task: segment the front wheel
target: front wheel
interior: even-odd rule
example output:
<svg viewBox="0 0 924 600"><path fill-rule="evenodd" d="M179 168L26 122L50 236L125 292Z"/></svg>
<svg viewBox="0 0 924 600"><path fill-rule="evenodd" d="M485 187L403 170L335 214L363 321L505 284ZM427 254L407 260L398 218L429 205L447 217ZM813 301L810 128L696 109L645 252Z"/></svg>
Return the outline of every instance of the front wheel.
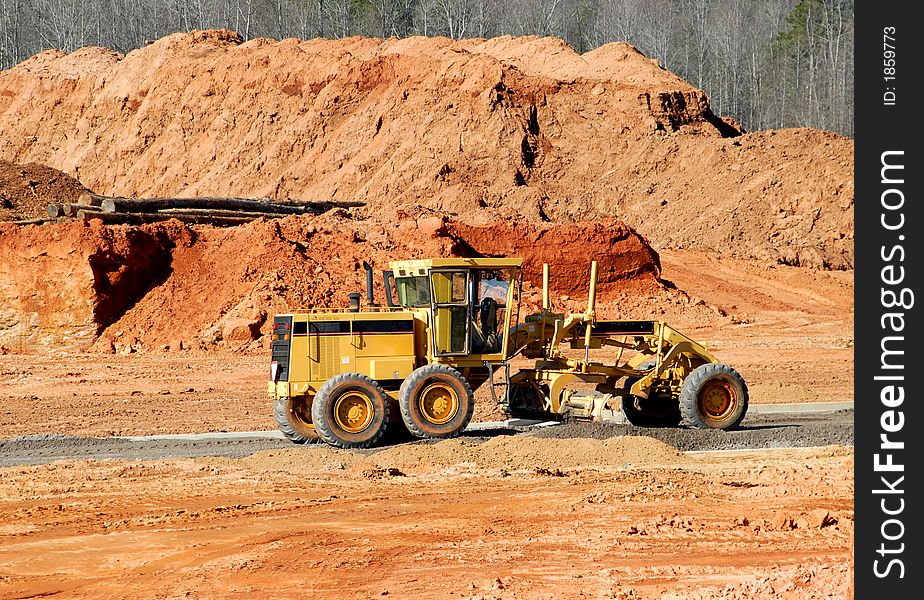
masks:
<svg viewBox="0 0 924 600"><path fill-rule="evenodd" d="M366 448L376 443L384 433L389 414L389 403L381 386L368 376L356 373L344 373L332 377L322 385L314 399L311 412L314 425L319 437L329 444L342 448Z"/></svg>
<svg viewBox="0 0 924 600"><path fill-rule="evenodd" d="M399 391L399 405L403 421L410 432L418 438L446 438L455 436L465 429L472 417L474 409L474 394L467 380L456 370L445 365L431 364L416 369L402 384Z"/></svg>
<svg viewBox="0 0 924 600"><path fill-rule="evenodd" d="M685 379L680 392L680 406L684 419L690 426L703 429L708 428L728 430L737 427L744 418L747 411L749 398L746 384L740 374L732 368L724 364L708 363L695 368Z"/></svg>

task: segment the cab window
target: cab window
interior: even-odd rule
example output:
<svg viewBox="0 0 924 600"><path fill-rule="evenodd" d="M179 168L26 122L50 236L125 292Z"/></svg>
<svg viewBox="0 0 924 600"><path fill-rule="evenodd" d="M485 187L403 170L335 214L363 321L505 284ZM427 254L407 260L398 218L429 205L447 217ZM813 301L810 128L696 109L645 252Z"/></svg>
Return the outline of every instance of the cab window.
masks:
<svg viewBox="0 0 924 600"><path fill-rule="evenodd" d="M433 283L433 289L435 304L466 304L466 293L467 273L464 271L433 271L431 275Z"/></svg>
<svg viewBox="0 0 924 600"><path fill-rule="evenodd" d="M430 288L427 276L415 276L413 277L399 277L395 279L399 305L407 307L421 307L430 305Z"/></svg>

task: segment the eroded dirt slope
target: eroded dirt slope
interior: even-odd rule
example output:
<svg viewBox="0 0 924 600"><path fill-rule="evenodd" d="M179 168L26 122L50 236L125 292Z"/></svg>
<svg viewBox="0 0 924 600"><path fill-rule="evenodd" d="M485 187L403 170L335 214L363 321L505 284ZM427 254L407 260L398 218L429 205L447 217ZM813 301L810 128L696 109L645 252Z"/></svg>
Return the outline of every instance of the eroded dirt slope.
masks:
<svg viewBox="0 0 924 600"><path fill-rule="evenodd" d="M712 114L705 94L623 43L610 44L581 55L557 39L527 37L453 41L442 38L247 41L226 30L173 34L124 56L103 48L43 52L0 75L0 160L44 163L73 175L96 192L121 195L212 195L367 201L369 214L387 217L403 206L418 205L470 219L487 207L537 220L571 221L619 216L659 247L707 247L733 255L837 270L852 267L852 140L808 129L746 134Z"/></svg>
<svg viewBox="0 0 924 600"><path fill-rule="evenodd" d="M355 220L336 212L319 217L295 216L276 221L259 220L243 226L224 229L208 227L190 228L175 221L143 226L106 226L97 221L23 227L0 224L0 345L22 352L86 348L95 342L97 351L116 351L115 343L130 350L155 349L163 345L208 348L220 341L244 346L268 331L267 315L309 307L345 307L348 293L366 288L362 261L369 261L380 272L394 259L481 256L523 256L530 290L541 283L542 262L557 264L554 291L565 296L585 290L590 254L600 263L600 294L659 289L660 263L647 241L625 225L612 220L561 225L528 223L521 219L504 220L487 227L471 226L438 217L407 218L391 223ZM540 297L530 292L524 311L536 308ZM384 289L377 275L378 299L384 301Z"/></svg>

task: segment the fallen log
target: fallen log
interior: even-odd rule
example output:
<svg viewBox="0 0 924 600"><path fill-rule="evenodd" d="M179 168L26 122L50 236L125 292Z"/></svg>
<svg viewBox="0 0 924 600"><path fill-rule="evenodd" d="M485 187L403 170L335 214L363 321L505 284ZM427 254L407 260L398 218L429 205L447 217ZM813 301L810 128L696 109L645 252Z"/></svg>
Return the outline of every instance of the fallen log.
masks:
<svg viewBox="0 0 924 600"><path fill-rule="evenodd" d="M267 200L221 197L177 198L153 198L139 199L103 196L96 194L90 194L91 206L99 206L104 212L150 212L171 209L204 209L227 210L288 214L318 214L334 208L351 208L365 206L365 202L357 201L334 201L304 202L297 204L286 204L274 203ZM87 204L83 195L79 203Z"/></svg>
<svg viewBox="0 0 924 600"><path fill-rule="evenodd" d="M173 219L189 224L199 224L219 226L234 226L243 224L253 221L252 217L244 217L236 216L232 217L216 216L175 214L155 212L151 213L116 213L82 209L77 212L77 218L81 220L89 220L98 219L107 224L142 224L160 222Z"/></svg>
<svg viewBox="0 0 924 600"><path fill-rule="evenodd" d="M68 216L75 217L79 210L98 210L98 208L91 205L80 204L76 203L65 203L61 205L61 209L64 216Z"/></svg>
<svg viewBox="0 0 924 600"><path fill-rule="evenodd" d="M49 204L47 210L49 218L56 218L64 216L75 217L78 210L99 210L99 204L93 205L78 203L64 203L60 204ZM87 193L80 196L82 200L91 199L87 197Z"/></svg>
<svg viewBox="0 0 924 600"><path fill-rule="evenodd" d="M107 212L148 213L161 210L172 209L218 209L287 214L303 214L312 210L304 206L274 204L260 201L231 198L166 198L138 199L106 198L101 201L101 210Z"/></svg>
<svg viewBox="0 0 924 600"><path fill-rule="evenodd" d="M156 214L173 215L221 217L245 217L250 219L265 218L283 218L291 215L284 213L260 212L237 210L194 209L167 209L156 211Z"/></svg>
<svg viewBox="0 0 924 600"><path fill-rule="evenodd" d="M78 198L77 203L83 205L94 207L99 207L104 197L88 191L82 193Z"/></svg>
<svg viewBox="0 0 924 600"><path fill-rule="evenodd" d="M43 218L39 218L37 219L33 219L12 221L13 224L18 225L40 225L46 222L48 220Z"/></svg>

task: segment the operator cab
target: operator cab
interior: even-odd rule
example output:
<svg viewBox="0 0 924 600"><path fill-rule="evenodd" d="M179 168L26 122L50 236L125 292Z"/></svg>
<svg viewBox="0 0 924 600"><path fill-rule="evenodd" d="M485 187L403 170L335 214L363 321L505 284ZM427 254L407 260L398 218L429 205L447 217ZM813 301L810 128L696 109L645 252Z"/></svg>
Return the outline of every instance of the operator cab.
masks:
<svg viewBox="0 0 924 600"><path fill-rule="evenodd" d="M432 347L434 356L459 356L478 355L483 358L506 357L505 332L510 328L511 308L516 311L522 259L438 259L433 260L406 261L391 263L391 271L386 272L386 287L389 305L409 309L428 309L432 320Z"/></svg>

